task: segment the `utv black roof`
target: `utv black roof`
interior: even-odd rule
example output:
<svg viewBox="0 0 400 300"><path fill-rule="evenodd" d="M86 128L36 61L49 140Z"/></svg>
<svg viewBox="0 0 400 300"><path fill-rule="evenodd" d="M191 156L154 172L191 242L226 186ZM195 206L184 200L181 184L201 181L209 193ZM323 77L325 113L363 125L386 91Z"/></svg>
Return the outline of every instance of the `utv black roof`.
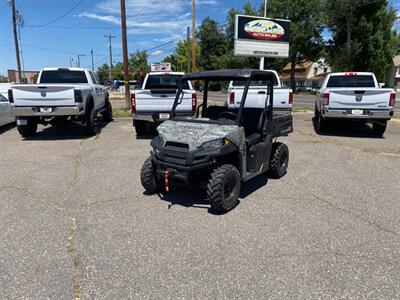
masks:
<svg viewBox="0 0 400 300"><path fill-rule="evenodd" d="M224 70L219 70L207 71L192 73L188 73L183 76L182 79L187 80L201 80L205 79L218 80L225 80L240 79L245 80L251 78L273 79L275 76L274 72L261 70L251 69L226 69Z"/></svg>

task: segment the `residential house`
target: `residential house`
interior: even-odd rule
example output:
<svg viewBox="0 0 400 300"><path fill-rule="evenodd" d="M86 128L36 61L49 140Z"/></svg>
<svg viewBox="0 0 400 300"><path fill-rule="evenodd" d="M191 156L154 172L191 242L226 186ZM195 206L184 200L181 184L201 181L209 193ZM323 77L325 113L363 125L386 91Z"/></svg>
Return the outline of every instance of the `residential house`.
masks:
<svg viewBox="0 0 400 300"><path fill-rule="evenodd" d="M320 86L325 78L327 74L331 73L331 68L326 62L324 58L320 58L317 62L305 61L295 65L295 71L296 85L298 90L309 90L314 89ZM291 65L289 62L283 69L281 73L281 81L284 86L290 86Z"/></svg>

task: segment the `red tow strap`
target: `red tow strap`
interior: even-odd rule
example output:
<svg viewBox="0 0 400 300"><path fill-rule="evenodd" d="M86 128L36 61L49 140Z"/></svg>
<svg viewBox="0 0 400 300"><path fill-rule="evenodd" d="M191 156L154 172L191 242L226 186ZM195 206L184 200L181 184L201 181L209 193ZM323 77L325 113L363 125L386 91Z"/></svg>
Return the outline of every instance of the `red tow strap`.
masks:
<svg viewBox="0 0 400 300"><path fill-rule="evenodd" d="M166 170L164 171L165 183L165 191L168 192L169 192L169 180L168 176L169 176L168 170Z"/></svg>

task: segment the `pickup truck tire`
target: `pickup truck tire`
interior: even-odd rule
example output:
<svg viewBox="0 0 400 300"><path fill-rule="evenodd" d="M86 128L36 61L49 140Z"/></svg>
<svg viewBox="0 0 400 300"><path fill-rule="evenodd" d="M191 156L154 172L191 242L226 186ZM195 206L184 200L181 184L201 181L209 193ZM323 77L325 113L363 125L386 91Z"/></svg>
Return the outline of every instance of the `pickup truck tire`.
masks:
<svg viewBox="0 0 400 300"><path fill-rule="evenodd" d="M158 188L157 187L156 180L154 174L153 164L151 159L150 157L145 160L145 161L142 166L140 176L141 183L147 194L151 195L157 193Z"/></svg>
<svg viewBox="0 0 400 300"><path fill-rule="evenodd" d="M321 113L319 112L317 108L315 108L314 117L315 127L315 131L319 134L321 134L325 132L327 126L326 121L323 117Z"/></svg>
<svg viewBox="0 0 400 300"><path fill-rule="evenodd" d="M374 134L381 137L385 133L387 125L387 121L380 121L378 122L374 122L372 125L372 129Z"/></svg>
<svg viewBox="0 0 400 300"><path fill-rule="evenodd" d="M209 180L207 187L207 199L210 203L213 210L219 212L227 212L235 207L238 203L238 199L240 191L241 183L240 174L236 167L232 166L234 165L225 164L213 171Z"/></svg>
<svg viewBox="0 0 400 300"><path fill-rule="evenodd" d="M37 124L36 120L32 119L33 118L28 118L27 121L27 125L17 125L17 129L21 136L24 137L29 137L35 135L35 134L37 130Z"/></svg>
<svg viewBox="0 0 400 300"><path fill-rule="evenodd" d="M112 106L108 99L106 99L105 108L105 110L101 113L103 121L108 122L109 122L113 121Z"/></svg>
<svg viewBox="0 0 400 300"><path fill-rule="evenodd" d="M143 121L136 120L134 121L134 125L136 132L136 133L138 136L146 134L146 123Z"/></svg>
<svg viewBox="0 0 400 300"><path fill-rule="evenodd" d="M271 153L270 165L269 170L269 177L274 179L278 179L284 176L287 172L288 165L289 159L289 151L287 145L282 143L273 143Z"/></svg>
<svg viewBox="0 0 400 300"><path fill-rule="evenodd" d="M98 132L97 126L95 118L96 116L96 112L94 108L95 107L89 106L87 113L86 121L86 125L85 128L88 135L92 136L97 134Z"/></svg>

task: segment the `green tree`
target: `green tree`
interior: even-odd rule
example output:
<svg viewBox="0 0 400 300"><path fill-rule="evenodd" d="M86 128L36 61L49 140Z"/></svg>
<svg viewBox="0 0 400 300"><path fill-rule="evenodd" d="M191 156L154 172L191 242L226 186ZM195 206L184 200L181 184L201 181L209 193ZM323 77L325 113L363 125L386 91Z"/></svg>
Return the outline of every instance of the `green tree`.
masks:
<svg viewBox="0 0 400 300"><path fill-rule="evenodd" d="M99 67L98 68L96 73L100 84L104 84L104 83L109 81L109 65L105 64L104 64Z"/></svg>
<svg viewBox="0 0 400 300"><path fill-rule="evenodd" d="M130 68L131 76L134 79L139 80L143 80L145 76L148 71L148 54L146 50L141 51L137 50L135 53L131 53L129 59Z"/></svg>
<svg viewBox="0 0 400 300"><path fill-rule="evenodd" d="M381 82L383 80L390 63L391 59L396 52L398 45L398 40L393 28L396 17L396 13L388 4L386 0L371 1L369 0L355 0L351 1L341 0L327 0L327 24L332 33L332 39L329 43L328 50L328 60L335 71L344 71L348 70L361 71L373 71Z"/></svg>
<svg viewBox="0 0 400 300"><path fill-rule="evenodd" d="M324 28L324 8L322 0L269 0L267 6L267 16L271 17L291 20L290 46L289 55L289 60L291 64L291 86L294 91L296 86L295 75L295 65L300 62L306 60L315 60L319 56L324 44L322 36L322 32Z"/></svg>
<svg viewBox="0 0 400 300"><path fill-rule="evenodd" d="M218 24L218 22L208 17L206 17L201 24L197 36L199 38L200 50L200 56L198 59L198 64L201 69L205 70L209 70L218 69L219 67L217 62L219 57L225 54L226 48L226 39L223 30L222 26Z"/></svg>

